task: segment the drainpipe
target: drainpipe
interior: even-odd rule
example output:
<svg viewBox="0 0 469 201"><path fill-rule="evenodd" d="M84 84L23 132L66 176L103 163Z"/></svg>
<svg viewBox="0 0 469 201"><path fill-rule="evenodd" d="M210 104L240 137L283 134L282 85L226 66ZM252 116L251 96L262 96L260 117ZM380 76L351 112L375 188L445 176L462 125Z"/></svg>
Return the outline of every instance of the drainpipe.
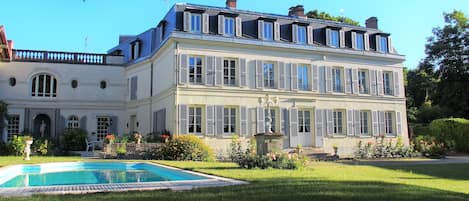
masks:
<svg viewBox="0 0 469 201"><path fill-rule="evenodd" d="M150 103L149 108L150 114L149 112L150 126L150 133L153 133L153 120L154 122L153 117L152 105L153 95L153 81L154 67L153 62L151 62L150 71L151 69L150 76L151 76L150 81Z"/></svg>
<svg viewBox="0 0 469 201"><path fill-rule="evenodd" d="M175 97L174 99L175 103L174 105L176 113L175 116L173 127L174 133L175 135L179 135L178 131L179 121L178 123L179 116L178 97L178 84L179 80L178 79L179 71L179 67L178 63L179 59L179 44L176 40L175 60L175 64L176 68L175 73L175 91L174 93Z"/></svg>

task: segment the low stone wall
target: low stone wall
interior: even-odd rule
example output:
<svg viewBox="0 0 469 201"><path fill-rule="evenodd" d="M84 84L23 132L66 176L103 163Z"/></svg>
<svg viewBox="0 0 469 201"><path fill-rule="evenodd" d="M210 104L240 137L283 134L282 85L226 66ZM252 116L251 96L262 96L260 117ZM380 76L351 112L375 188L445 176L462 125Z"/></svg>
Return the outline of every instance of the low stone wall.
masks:
<svg viewBox="0 0 469 201"><path fill-rule="evenodd" d="M139 144L133 143L115 143L111 144L104 144L103 148L104 158L112 158L117 157L117 149L122 146L126 145L126 156L128 156L131 158L141 158L141 156L145 153L146 153L150 152L163 145L162 143L143 143Z"/></svg>

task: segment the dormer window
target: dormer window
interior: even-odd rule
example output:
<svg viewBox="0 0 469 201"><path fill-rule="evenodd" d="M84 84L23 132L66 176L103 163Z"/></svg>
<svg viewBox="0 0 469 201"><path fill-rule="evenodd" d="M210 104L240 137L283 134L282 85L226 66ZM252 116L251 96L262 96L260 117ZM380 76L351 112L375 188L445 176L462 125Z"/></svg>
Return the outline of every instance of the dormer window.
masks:
<svg viewBox="0 0 469 201"><path fill-rule="evenodd" d="M306 28L305 26L298 26L297 29L297 43L300 44L306 44L307 40L306 35L307 37L307 33Z"/></svg>
<svg viewBox="0 0 469 201"><path fill-rule="evenodd" d="M325 32L327 32L327 36L326 38L328 45L328 46L338 48L340 44L339 33L339 31L338 30L330 29L326 29L329 30Z"/></svg>
<svg viewBox="0 0 469 201"><path fill-rule="evenodd" d="M195 33L201 33L201 15L199 14L192 13L191 16L191 27L190 32Z"/></svg>
<svg viewBox="0 0 469 201"><path fill-rule="evenodd" d="M258 20L258 39L268 41L280 41L280 25L277 21L276 23L276 19L267 18L263 18Z"/></svg>
<svg viewBox="0 0 469 201"><path fill-rule="evenodd" d="M183 22L184 20L183 26L183 30L187 32L199 34L202 33L208 33L209 31L209 15L203 12L205 11L202 10L192 10L188 11L184 12Z"/></svg>
<svg viewBox="0 0 469 201"><path fill-rule="evenodd" d="M391 46L391 39L389 35L387 34L377 34L376 37L376 51L383 53L393 53L393 50Z"/></svg>
<svg viewBox="0 0 469 201"><path fill-rule="evenodd" d="M139 58L140 54L140 42L141 41L137 40L132 43L131 44L131 60L135 60L135 59Z"/></svg>
<svg viewBox="0 0 469 201"><path fill-rule="evenodd" d="M388 53L388 42L387 37L380 37L380 47L379 51L384 53Z"/></svg>
<svg viewBox="0 0 469 201"><path fill-rule="evenodd" d="M263 33L263 40L272 41L273 39L273 23L271 22L264 22L263 29L264 30Z"/></svg>
<svg viewBox="0 0 469 201"><path fill-rule="evenodd" d="M354 47L352 47L358 50L365 50L364 34L362 33L357 33L359 32L355 33L355 38L351 40L354 40L355 41L354 45L356 46Z"/></svg>
<svg viewBox="0 0 469 201"><path fill-rule="evenodd" d="M227 36L234 36L235 34L235 19L231 17L225 17L224 22L224 35Z"/></svg>

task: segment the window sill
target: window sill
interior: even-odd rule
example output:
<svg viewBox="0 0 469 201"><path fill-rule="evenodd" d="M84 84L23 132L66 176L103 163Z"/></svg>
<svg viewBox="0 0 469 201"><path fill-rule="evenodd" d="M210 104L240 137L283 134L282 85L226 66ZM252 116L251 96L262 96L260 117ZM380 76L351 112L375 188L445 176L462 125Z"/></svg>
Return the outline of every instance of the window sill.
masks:
<svg viewBox="0 0 469 201"><path fill-rule="evenodd" d="M329 136L329 138L334 138L339 139L343 138L341 139L347 138L347 135L331 135L333 136Z"/></svg>

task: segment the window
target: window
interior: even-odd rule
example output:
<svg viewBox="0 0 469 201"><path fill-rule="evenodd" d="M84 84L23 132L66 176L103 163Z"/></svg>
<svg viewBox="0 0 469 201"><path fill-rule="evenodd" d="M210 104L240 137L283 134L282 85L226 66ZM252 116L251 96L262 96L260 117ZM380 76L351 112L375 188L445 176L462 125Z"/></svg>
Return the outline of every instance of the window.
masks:
<svg viewBox="0 0 469 201"><path fill-rule="evenodd" d="M224 85L227 85L232 86L236 85L236 60L234 59L225 59L224 62Z"/></svg>
<svg viewBox="0 0 469 201"><path fill-rule="evenodd" d="M225 28L224 35L227 36L234 36L235 32L235 22L234 18L230 17L225 17L224 28Z"/></svg>
<svg viewBox="0 0 469 201"><path fill-rule="evenodd" d="M68 119L67 126L67 128L79 128L79 118L77 116L73 115L74 116L70 116Z"/></svg>
<svg viewBox="0 0 469 201"><path fill-rule="evenodd" d="M382 37L384 36L380 37L380 47L379 51L384 53L388 53L388 41L387 37Z"/></svg>
<svg viewBox="0 0 469 201"><path fill-rule="evenodd" d="M330 30L329 41L330 46L333 47L337 47L335 48L339 47L339 31L337 30Z"/></svg>
<svg viewBox="0 0 469 201"><path fill-rule="evenodd" d="M191 30L189 30L193 33L201 33L201 14L197 14L191 13Z"/></svg>
<svg viewBox="0 0 469 201"><path fill-rule="evenodd" d="M311 122L310 117L311 119L310 112L310 111L299 110L298 113L298 131L301 133L309 133L311 130Z"/></svg>
<svg viewBox="0 0 469 201"><path fill-rule="evenodd" d="M369 92L368 81L367 83L368 75L368 71L364 70L360 70L358 71L359 85L359 93L364 94L368 94Z"/></svg>
<svg viewBox="0 0 469 201"><path fill-rule="evenodd" d="M202 131L202 111L201 107L189 107L189 133L194 134L198 134L200 135Z"/></svg>
<svg viewBox="0 0 469 201"><path fill-rule="evenodd" d="M264 22L264 26L263 31L264 31L263 35L263 39L265 40L272 41L273 39L273 23L271 22Z"/></svg>
<svg viewBox="0 0 469 201"><path fill-rule="evenodd" d="M189 58L189 81L192 83L197 84L201 84L202 82L202 57L192 56L190 57Z"/></svg>
<svg viewBox="0 0 469 201"><path fill-rule="evenodd" d="M72 80L71 82L71 86L73 89L77 88L78 84L78 81L76 80Z"/></svg>
<svg viewBox="0 0 469 201"><path fill-rule="evenodd" d="M306 44L306 27L304 26L298 26L297 31L297 43L300 44Z"/></svg>
<svg viewBox="0 0 469 201"><path fill-rule="evenodd" d="M336 135L342 135L344 134L343 129L343 119L344 112L341 110L334 110L333 113L333 134Z"/></svg>
<svg viewBox="0 0 469 201"><path fill-rule="evenodd" d="M393 112L385 112L384 120L385 122L385 134L388 135L392 135L393 133Z"/></svg>
<svg viewBox="0 0 469 201"><path fill-rule="evenodd" d="M100 87L101 89L105 89L107 86L107 82L103 80L103 81L100 82Z"/></svg>
<svg viewBox="0 0 469 201"><path fill-rule="evenodd" d="M9 84L12 88L13 87L16 85L16 78L12 77L10 77L9 80Z"/></svg>
<svg viewBox="0 0 469 201"><path fill-rule="evenodd" d="M387 95L391 95L393 94L392 89L391 81L392 79L392 72L383 72L383 84L384 94Z"/></svg>
<svg viewBox="0 0 469 201"><path fill-rule="evenodd" d="M236 109L234 108L224 108L224 134L227 135L231 135L235 133L236 131Z"/></svg>
<svg viewBox="0 0 469 201"><path fill-rule="evenodd" d="M19 135L20 133L19 129L20 117L19 115L9 115L7 131L8 135L7 136L7 141L11 141L13 137L13 135Z"/></svg>
<svg viewBox="0 0 469 201"><path fill-rule="evenodd" d="M343 93L344 90L343 85L343 69L339 68L333 68L332 71L333 90L333 92L339 92Z"/></svg>
<svg viewBox="0 0 469 201"><path fill-rule="evenodd" d="M362 33L356 33L356 37L355 42L356 46L354 47L359 50L364 50L364 34Z"/></svg>
<svg viewBox="0 0 469 201"><path fill-rule="evenodd" d="M137 100L138 83L138 77L136 76L132 77L131 76L130 83L130 100Z"/></svg>
<svg viewBox="0 0 469 201"><path fill-rule="evenodd" d="M271 130L272 132L276 132L276 110L274 109L270 109L271 125ZM267 119L268 115L268 110L266 109L264 110L265 118L265 128L266 132L268 132L267 127L268 117Z"/></svg>
<svg viewBox="0 0 469 201"><path fill-rule="evenodd" d="M298 80L298 86L299 90L309 90L309 77L308 66L303 64L299 64L297 68Z"/></svg>
<svg viewBox="0 0 469 201"><path fill-rule="evenodd" d="M370 135L369 122L370 112L368 111L360 111L360 135L366 136Z"/></svg>
<svg viewBox="0 0 469 201"><path fill-rule="evenodd" d="M139 58L140 54L140 42L141 41L137 40L131 43L131 60L133 60Z"/></svg>
<svg viewBox="0 0 469 201"><path fill-rule="evenodd" d="M51 75L47 74L37 74L39 75L35 75L32 79L32 85L31 89L32 93L32 96L37 97L56 97L57 85L57 81L55 77Z"/></svg>
<svg viewBox="0 0 469 201"><path fill-rule="evenodd" d="M267 88L274 88L275 86L274 82L275 78L274 65L273 63L264 63L263 67L264 79L264 87Z"/></svg>
<svg viewBox="0 0 469 201"><path fill-rule="evenodd" d="M97 118L97 128L96 133L97 137L97 141L101 141L104 140L105 137L108 133L109 135L109 129L112 122L111 118L107 116L100 116L98 117Z"/></svg>

